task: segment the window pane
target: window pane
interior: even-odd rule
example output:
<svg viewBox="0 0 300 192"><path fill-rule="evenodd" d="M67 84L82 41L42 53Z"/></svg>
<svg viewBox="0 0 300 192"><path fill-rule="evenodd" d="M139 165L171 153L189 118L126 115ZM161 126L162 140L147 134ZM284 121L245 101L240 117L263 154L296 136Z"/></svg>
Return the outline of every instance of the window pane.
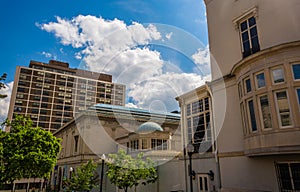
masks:
<svg viewBox="0 0 300 192"><path fill-rule="evenodd" d="M284 82L284 76L283 69L281 68L276 68L278 69L273 69L272 71L273 79L274 83L277 83Z"/></svg>
<svg viewBox="0 0 300 192"><path fill-rule="evenodd" d="M279 171L278 169L279 179L281 183L281 188L285 190L292 190L292 185L290 175L289 168L288 164L279 164L278 167Z"/></svg>
<svg viewBox="0 0 300 192"><path fill-rule="evenodd" d="M256 75L257 85L258 88L265 87L265 78L264 73L259 73L261 74Z"/></svg>
<svg viewBox="0 0 300 192"><path fill-rule="evenodd" d="M286 91L276 92L277 102L278 110L282 126L287 126L291 125L290 112L288 100Z"/></svg>
<svg viewBox="0 0 300 192"><path fill-rule="evenodd" d="M187 115L188 117L191 113L191 105L189 103L187 106Z"/></svg>
<svg viewBox="0 0 300 192"><path fill-rule="evenodd" d="M244 55L248 55L247 56L251 55L250 42L248 41L247 41L243 42Z"/></svg>
<svg viewBox="0 0 300 192"><path fill-rule="evenodd" d="M300 79L300 64L296 64L292 66L293 69L294 79Z"/></svg>
<svg viewBox="0 0 300 192"><path fill-rule="evenodd" d="M291 169L292 175L294 187L295 190L300 190L300 163L293 163L290 165Z"/></svg>
<svg viewBox="0 0 300 192"><path fill-rule="evenodd" d="M252 131L256 131L257 129L255 114L253 100L249 100L251 101L248 101L248 106L250 118L251 127Z"/></svg>
<svg viewBox="0 0 300 192"><path fill-rule="evenodd" d="M245 21L240 24L241 30L242 31L246 30L247 28L247 21Z"/></svg>
<svg viewBox="0 0 300 192"><path fill-rule="evenodd" d="M256 24L256 21L254 17L252 17L248 19L249 23L249 27L250 27Z"/></svg>
<svg viewBox="0 0 300 192"><path fill-rule="evenodd" d="M251 91L251 84L250 79L246 79L248 80L245 80L246 90L247 93Z"/></svg>
<svg viewBox="0 0 300 192"><path fill-rule="evenodd" d="M249 40L249 36L247 31L245 32L243 32L242 35L242 41L244 42Z"/></svg>
<svg viewBox="0 0 300 192"><path fill-rule="evenodd" d="M258 40L258 36L255 37L251 39L252 47L252 52L253 54L261 50L260 49L260 48Z"/></svg>
<svg viewBox="0 0 300 192"><path fill-rule="evenodd" d="M250 29L250 35L252 38L256 36L257 36L257 30L256 26Z"/></svg>
<svg viewBox="0 0 300 192"><path fill-rule="evenodd" d="M271 128L272 126L271 120L271 116L268 100L268 96L266 95L261 97L260 98L260 102L261 112L261 116L263 123L263 127L266 128Z"/></svg>

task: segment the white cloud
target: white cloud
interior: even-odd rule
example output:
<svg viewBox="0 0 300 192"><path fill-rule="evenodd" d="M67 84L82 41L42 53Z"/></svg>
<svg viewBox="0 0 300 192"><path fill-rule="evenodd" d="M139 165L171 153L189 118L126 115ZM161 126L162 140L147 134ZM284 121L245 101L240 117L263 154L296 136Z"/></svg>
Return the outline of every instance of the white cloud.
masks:
<svg viewBox="0 0 300 192"><path fill-rule="evenodd" d="M204 48L199 48L196 53L193 54L192 57L193 60L196 65L197 65L194 70L195 71L198 73L205 75L211 74L210 73L210 54L209 47L208 45Z"/></svg>
<svg viewBox="0 0 300 192"><path fill-rule="evenodd" d="M7 97L3 99L0 99L0 123L4 121L7 117L10 101L11 94L13 86L13 82L9 82L11 83L6 84L6 88L0 90L0 94L8 95L7 96Z"/></svg>
<svg viewBox="0 0 300 192"><path fill-rule="evenodd" d="M57 21L38 25L41 29L55 34L60 40L63 45L69 45L75 48L82 49L73 55L77 59L82 59L84 66L80 66L92 71L104 72L113 75L113 81L116 82L126 84L128 97L131 97L134 102L129 101L125 106L134 107L148 108L153 102L158 100L165 105L168 111L178 109L178 105L175 99L175 97L204 83L205 79L195 73L189 74L183 72L179 69L176 69L167 62L162 60L160 52L151 49L147 46L151 41L162 40L161 34L154 25L143 26L141 23L134 22L129 25L118 19L110 20L106 20L100 17L79 15L70 20L57 17ZM207 55L200 50L192 56L197 64L208 63ZM164 36L168 39L172 38L173 33L171 32ZM202 58L204 61L200 62Z"/></svg>
<svg viewBox="0 0 300 192"><path fill-rule="evenodd" d="M169 33L164 36L169 40L170 40L173 34L173 32L171 32Z"/></svg>
<svg viewBox="0 0 300 192"><path fill-rule="evenodd" d="M51 58L52 56L52 54L47 52L43 51L41 54L45 56L47 58Z"/></svg>

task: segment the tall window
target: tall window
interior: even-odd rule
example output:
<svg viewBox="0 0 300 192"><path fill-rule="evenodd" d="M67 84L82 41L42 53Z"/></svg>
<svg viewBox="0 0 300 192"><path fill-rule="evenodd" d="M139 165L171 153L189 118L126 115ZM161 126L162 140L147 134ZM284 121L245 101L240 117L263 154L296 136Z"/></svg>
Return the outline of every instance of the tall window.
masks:
<svg viewBox="0 0 300 192"><path fill-rule="evenodd" d="M139 140L132 140L130 143L131 151L135 151L139 149Z"/></svg>
<svg viewBox="0 0 300 192"><path fill-rule="evenodd" d="M296 80L300 79L300 64L295 64L292 66L294 78Z"/></svg>
<svg viewBox="0 0 300 192"><path fill-rule="evenodd" d="M254 105L253 100L249 100L248 103L249 118L250 122L250 126L252 131L257 131L257 127L255 115Z"/></svg>
<svg viewBox="0 0 300 192"><path fill-rule="evenodd" d="M210 106L208 97L201 99L192 103L191 108L192 106L191 112L192 110L191 115L187 116L187 130L188 142L195 144L195 151L199 150L200 144L204 146L203 142L210 143L211 139L210 117L210 111L209 113Z"/></svg>
<svg viewBox="0 0 300 192"><path fill-rule="evenodd" d="M74 137L74 152L77 153L78 151L78 142L79 136L77 135L75 136Z"/></svg>
<svg viewBox="0 0 300 192"><path fill-rule="evenodd" d="M251 87L251 83L250 79L246 79L245 82L245 87L246 91L245 89L246 93L251 92L252 88Z"/></svg>
<svg viewBox="0 0 300 192"><path fill-rule="evenodd" d="M272 128L271 115L270 109L269 106L268 96L266 95L259 97L260 107L260 114L262 122L263 128L267 129L268 128Z"/></svg>
<svg viewBox="0 0 300 192"><path fill-rule="evenodd" d="M276 166L277 174L279 185L280 191L291 192L295 192L300 190L300 163L298 162L294 162L296 163L290 162L292 163L277 163Z"/></svg>
<svg viewBox="0 0 300 192"><path fill-rule="evenodd" d="M277 109L281 126L287 126L291 125L291 117L289 103L286 91L275 92L277 103Z"/></svg>
<svg viewBox="0 0 300 192"><path fill-rule="evenodd" d="M163 139L151 139L151 149L156 150L166 150L168 149L167 140Z"/></svg>
<svg viewBox="0 0 300 192"><path fill-rule="evenodd" d="M256 20L254 16L253 16L249 18L248 18L240 23L240 30L242 46L243 50L242 50L244 58L259 51L260 51L260 47L258 37L256 22Z"/></svg>
<svg viewBox="0 0 300 192"><path fill-rule="evenodd" d="M265 77L264 73L260 73L256 75L256 82L257 88L260 88L265 87Z"/></svg>

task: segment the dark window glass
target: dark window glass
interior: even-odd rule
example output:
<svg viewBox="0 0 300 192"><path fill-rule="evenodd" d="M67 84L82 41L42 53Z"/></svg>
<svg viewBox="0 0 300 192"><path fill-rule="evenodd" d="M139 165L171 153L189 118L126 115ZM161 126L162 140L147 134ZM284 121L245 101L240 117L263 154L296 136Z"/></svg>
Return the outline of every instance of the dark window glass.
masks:
<svg viewBox="0 0 300 192"><path fill-rule="evenodd" d="M189 103L187 106L187 115L188 117L191 113L191 105Z"/></svg>
<svg viewBox="0 0 300 192"><path fill-rule="evenodd" d="M256 22L254 17L252 17L245 21L240 24L240 31L242 40L243 52L243 56L244 58L259 51L260 51L260 47L258 37L257 31Z"/></svg>
<svg viewBox="0 0 300 192"><path fill-rule="evenodd" d="M257 128L255 114L253 100L249 100L251 101L248 101L249 113L250 117L251 127L252 131L257 131Z"/></svg>
<svg viewBox="0 0 300 192"><path fill-rule="evenodd" d="M295 64L291 67L293 68L294 79L300 79L300 64Z"/></svg>
<svg viewBox="0 0 300 192"><path fill-rule="evenodd" d="M289 169L289 165L287 164L279 164L277 165L278 169L278 174L281 190L291 190L293 189L291 181L290 173Z"/></svg>
<svg viewBox="0 0 300 192"><path fill-rule="evenodd" d="M45 114L46 115L47 114L47 110L45 110L41 109L40 112L40 114Z"/></svg>
<svg viewBox="0 0 300 192"><path fill-rule="evenodd" d="M298 101L299 103L300 104L300 89L297 89ZM299 106L300 106L300 105Z"/></svg>
<svg viewBox="0 0 300 192"><path fill-rule="evenodd" d="M25 88L18 87L17 91L20 92L25 92Z"/></svg>
<svg viewBox="0 0 300 192"><path fill-rule="evenodd" d="M47 108L49 106L45 103L42 103L41 106L43 108Z"/></svg>
<svg viewBox="0 0 300 192"><path fill-rule="evenodd" d="M245 81L246 89L247 93L251 91L251 83L250 79L248 79Z"/></svg>
<svg viewBox="0 0 300 192"><path fill-rule="evenodd" d="M292 175L294 187L295 190L300 190L300 163L292 163L290 164Z"/></svg>
<svg viewBox="0 0 300 192"><path fill-rule="evenodd" d="M33 109L32 108L31 113L36 114L38 113L38 109Z"/></svg>
<svg viewBox="0 0 300 192"><path fill-rule="evenodd" d="M241 23L241 30L243 31L247 29L248 28L247 25L247 21L245 21Z"/></svg>
<svg viewBox="0 0 300 192"><path fill-rule="evenodd" d="M255 18L254 17L250 17L252 18L249 18L249 27L250 27L256 24Z"/></svg>

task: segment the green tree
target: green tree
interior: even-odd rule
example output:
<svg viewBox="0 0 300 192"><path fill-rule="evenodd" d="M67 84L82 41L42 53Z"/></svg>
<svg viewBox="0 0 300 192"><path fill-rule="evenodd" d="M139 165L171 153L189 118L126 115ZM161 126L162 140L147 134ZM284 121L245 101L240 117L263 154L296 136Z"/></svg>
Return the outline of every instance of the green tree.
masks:
<svg viewBox="0 0 300 192"><path fill-rule="evenodd" d="M108 165L108 170L106 173L108 178L110 179L111 183L115 184L119 189L123 189L126 192L130 188L134 186L138 186L140 184L147 185L145 184L154 183L157 179L157 173L154 167L155 165L153 161L149 158L143 159L143 153L138 153L137 157L133 158L129 155L126 154L124 150L120 150L117 154L109 154L110 161L106 164Z"/></svg>
<svg viewBox="0 0 300 192"><path fill-rule="evenodd" d="M64 181L64 186L66 187L66 191L89 191L98 185L99 181L98 178L98 174L96 173L96 169L97 165L91 160L90 160L85 164L83 164L75 170L77 171L70 174L72 174L70 178L65 178Z"/></svg>
<svg viewBox="0 0 300 192"><path fill-rule="evenodd" d="M6 73L2 74L2 76L0 78L0 91L1 89L6 87L4 83L1 81L5 81L5 80L7 76L7 74ZM1 94L0 95L0 99L7 97L7 95Z"/></svg>
<svg viewBox="0 0 300 192"><path fill-rule="evenodd" d="M14 180L24 178L49 178L52 170L56 163L57 157L61 147L59 139L54 136L49 132L42 129L38 127L33 127L33 123L30 118L25 117L18 115L11 121L6 120L5 125L10 127L10 132L7 133L3 132L1 133L2 137L0 137L3 148L3 153L1 161L3 165L0 180L1 183L6 182L13 183Z"/></svg>

